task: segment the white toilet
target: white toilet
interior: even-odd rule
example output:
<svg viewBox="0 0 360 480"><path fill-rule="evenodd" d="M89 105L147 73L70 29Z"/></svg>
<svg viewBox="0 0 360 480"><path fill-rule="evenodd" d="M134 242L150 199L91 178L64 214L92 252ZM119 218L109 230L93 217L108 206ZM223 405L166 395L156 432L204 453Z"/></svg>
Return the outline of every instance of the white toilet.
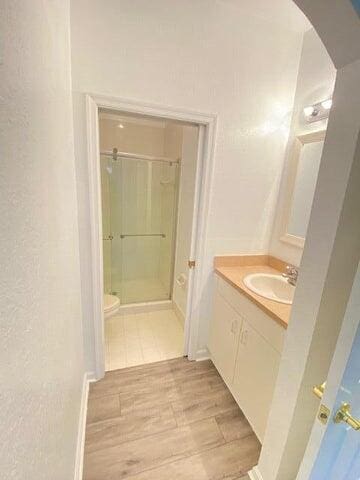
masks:
<svg viewBox="0 0 360 480"><path fill-rule="evenodd" d="M109 318L118 312L120 307L120 300L117 296L108 294L104 294L104 313L105 319Z"/></svg>

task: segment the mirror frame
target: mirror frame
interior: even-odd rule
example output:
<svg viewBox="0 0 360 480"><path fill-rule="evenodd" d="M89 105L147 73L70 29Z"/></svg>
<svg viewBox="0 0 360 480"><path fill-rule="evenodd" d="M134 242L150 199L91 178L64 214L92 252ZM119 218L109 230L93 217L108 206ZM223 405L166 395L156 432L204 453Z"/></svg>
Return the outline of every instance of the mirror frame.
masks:
<svg viewBox="0 0 360 480"><path fill-rule="evenodd" d="M281 234L280 240L284 242L300 248L304 248L305 237L301 237L290 234L287 230L289 223L292 207L294 196L294 191L297 173L302 147L306 144L313 143L325 140L326 130L322 130L316 131L296 136L293 143L290 154L289 168L287 176L286 184L284 208L282 216Z"/></svg>

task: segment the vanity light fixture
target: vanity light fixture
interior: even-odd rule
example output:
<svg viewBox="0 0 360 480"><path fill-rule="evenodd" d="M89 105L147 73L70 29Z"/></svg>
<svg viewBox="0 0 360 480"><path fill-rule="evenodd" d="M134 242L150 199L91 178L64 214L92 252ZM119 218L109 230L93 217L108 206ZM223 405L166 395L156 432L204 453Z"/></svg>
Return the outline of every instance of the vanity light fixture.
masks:
<svg viewBox="0 0 360 480"><path fill-rule="evenodd" d="M306 121L310 123L326 119L329 115L329 110L331 109L332 103L332 99L327 99L323 101L310 106L306 106L303 110L306 120Z"/></svg>

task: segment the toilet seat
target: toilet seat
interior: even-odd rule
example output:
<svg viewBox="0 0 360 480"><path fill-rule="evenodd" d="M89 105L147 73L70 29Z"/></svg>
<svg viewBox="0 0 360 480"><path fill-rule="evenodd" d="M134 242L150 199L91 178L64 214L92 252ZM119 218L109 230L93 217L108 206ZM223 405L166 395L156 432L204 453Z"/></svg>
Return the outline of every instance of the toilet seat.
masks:
<svg viewBox="0 0 360 480"><path fill-rule="evenodd" d="M108 294L104 294L104 314L105 318L108 318L118 312L118 311L120 307L120 300L117 296Z"/></svg>

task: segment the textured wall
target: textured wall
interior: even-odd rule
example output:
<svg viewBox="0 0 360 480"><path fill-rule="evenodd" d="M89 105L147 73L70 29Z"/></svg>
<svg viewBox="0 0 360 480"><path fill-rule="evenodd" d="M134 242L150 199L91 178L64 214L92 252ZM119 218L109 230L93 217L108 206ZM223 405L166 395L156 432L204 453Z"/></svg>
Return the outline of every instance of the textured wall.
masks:
<svg viewBox="0 0 360 480"><path fill-rule="evenodd" d="M0 460L2 480L69 480L74 478L74 466L83 370L79 276L77 213L73 145L69 44L69 2L65 0L3 0L1 4L1 20L2 44L0 72L1 117L0 208L1 227L0 234Z"/></svg>
<svg viewBox="0 0 360 480"><path fill-rule="evenodd" d="M287 1L277 2L269 9L268 2L240 1L187 0L181 1L155 0L151 2L127 0L73 0L72 5L72 68L75 108L76 156L79 191L79 210L82 248L81 261L84 283L83 302L87 309L91 302L91 272L86 147L83 138L85 116L84 93L91 92L175 107L218 114L218 123L214 177L207 238L206 259L203 267L199 351L206 346L208 325L211 313L212 263L214 254L262 252L268 248L289 122L289 112L292 107L302 38L302 34L288 29L290 16L301 16L296 7ZM93 359L93 340L90 323L87 338L88 361ZM84 312L84 318L91 318L91 310Z"/></svg>

